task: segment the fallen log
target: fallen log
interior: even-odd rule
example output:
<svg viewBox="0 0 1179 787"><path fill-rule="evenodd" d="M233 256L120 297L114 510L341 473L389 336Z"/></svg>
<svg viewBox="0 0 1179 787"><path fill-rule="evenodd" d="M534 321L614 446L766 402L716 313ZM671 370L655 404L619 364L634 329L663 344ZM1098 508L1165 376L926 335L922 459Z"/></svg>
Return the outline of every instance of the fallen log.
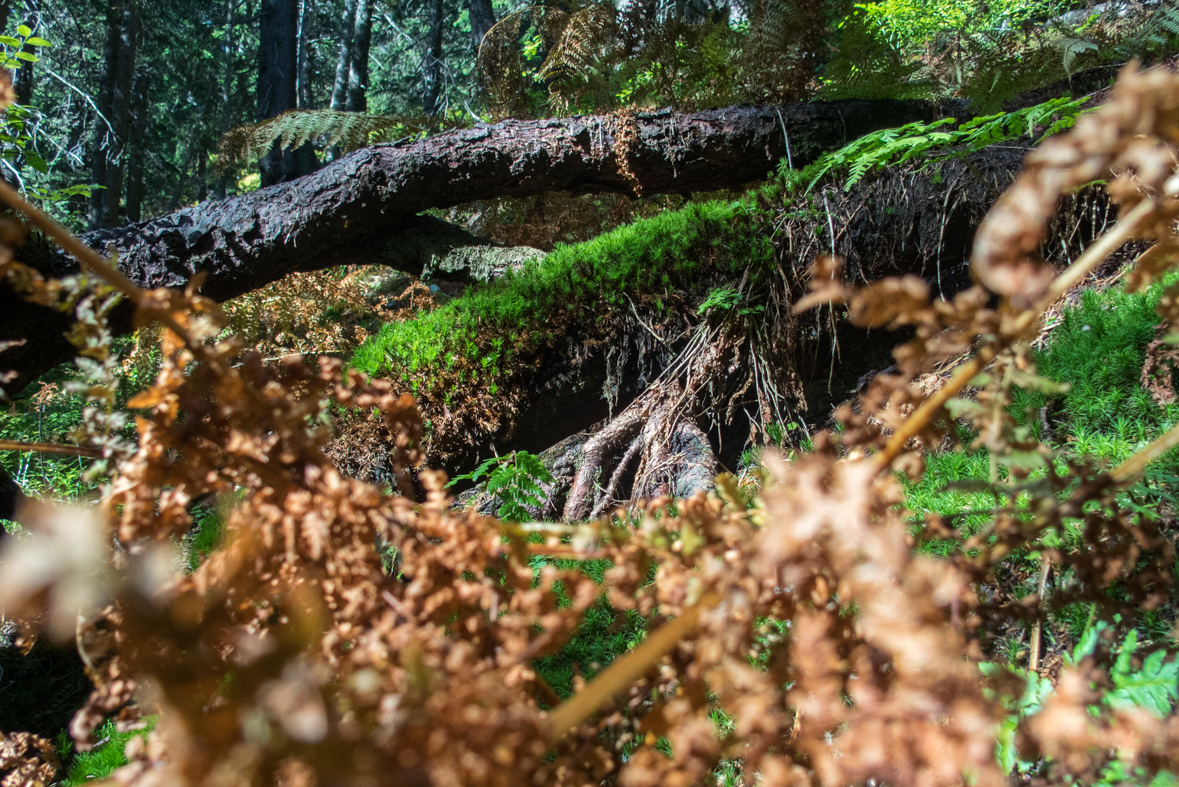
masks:
<svg viewBox="0 0 1179 787"><path fill-rule="evenodd" d="M381 250L403 246L404 233L420 231L419 212L483 199L530 196L558 190L576 193L679 194L739 187L762 178L788 151L795 166L803 166L819 154L871 131L934 116L934 106L926 102L849 100L773 107L734 107L690 114L663 111L528 121L509 121L450 132L414 141L376 145L353 153L306 177L219 202L206 203L139 224L87 233L82 239L94 249L113 252L126 276L141 287L183 287L197 272L207 275L201 292L221 302L250 291L290 274L348 263L381 261ZM27 304L5 285L0 286L0 340L23 339L27 341L0 354L0 369L17 373L6 389L13 393L73 352L62 336L69 323L62 315ZM51 248L39 245L21 259L47 275L60 276L77 271L77 263ZM390 262L418 274L422 270L394 255ZM130 330L128 313L116 317L115 330Z"/></svg>

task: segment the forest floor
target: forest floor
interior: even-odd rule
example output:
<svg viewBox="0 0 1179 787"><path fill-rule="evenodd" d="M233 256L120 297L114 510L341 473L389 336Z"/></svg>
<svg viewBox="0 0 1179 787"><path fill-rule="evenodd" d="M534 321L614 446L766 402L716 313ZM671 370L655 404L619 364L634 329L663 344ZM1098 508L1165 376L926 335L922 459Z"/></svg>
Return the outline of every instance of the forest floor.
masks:
<svg viewBox="0 0 1179 787"><path fill-rule="evenodd" d="M1113 467L1179 421L1179 408L1172 376L1176 352L1159 338L1155 309L1162 290L1161 283L1144 293L1128 294L1115 273L1077 292L1051 316L1034 357L1040 374L1060 385L1052 391L1017 389L1010 411L1019 426L1057 451L1059 464L1082 459ZM996 478L1006 479L1011 468L995 464L985 447L947 450L939 446L925 451L926 473L918 483L905 482L905 512L916 534L931 515L951 525L944 538L922 540L915 548L934 555L951 555L992 519L997 500L979 487ZM556 654L536 659L534 667L558 698L563 698L645 637L648 623L635 612L617 612L603 599L588 612L577 634ZM991 631L983 649L990 660L1019 669L1027 667L1034 647L1038 676L1049 680L1078 647L1092 621L1091 606L1077 602L1049 612L1046 625L1037 633L1032 626L1014 625ZM11 439L63 440L77 423L77 405L61 392L66 381L47 382L24 413L13 407L0 417L0 436ZM1123 505L1169 522L1167 529L1174 537L1175 495L1179 488L1179 450L1154 463L1139 484L1124 493ZM26 456L9 468L26 488L70 499L89 496L78 461ZM1071 578L1045 571L1039 553L1024 549L1006 558L1000 584L982 590L1017 602ZM68 786L106 775L125 762L122 752L132 733L117 734L112 727L99 733L100 745L88 753L73 756L64 733L57 738L68 765ZM1172 603L1141 613L1135 632L1139 649L1176 648L1176 609ZM794 432L781 429L779 446L745 452L738 481L751 498L760 483L760 451L773 450L789 455L808 446ZM210 507L182 548L192 568L217 545L219 519ZM563 568L579 567L600 583L609 564L603 561L575 561L536 555L532 560L536 572L549 562ZM720 786L734 784L739 768L723 764L716 774ZM781 622L763 621L767 642L783 634ZM976 439L963 428L958 440L969 447ZM720 732L728 722L719 710L713 718ZM76 704L77 696L64 696L60 701ZM59 708L63 721L71 709Z"/></svg>
<svg viewBox="0 0 1179 787"><path fill-rule="evenodd" d="M451 391L479 380L475 406L509 408L524 397L508 353L532 354L530 370L575 341L590 347L618 339L666 345L654 328L683 336L709 318L709 307L738 312L751 260L772 269L773 253L761 235L755 197L691 203L549 255L542 276L523 277L463 295L408 277L357 267L295 276L228 304L231 326L270 360L322 353L351 358L356 368L398 376L423 396L435 395L425 413L451 413ZM1019 491L1079 462L1113 468L1179 422L1179 352L1160 328L1156 307L1169 280L1140 293L1127 293L1117 262L1053 309L1031 359L1043 380L1014 390L1008 410L1020 435L1049 447L1054 465L1024 472L1018 452L999 458L962 421L955 442L923 448L925 474L916 482L904 480L904 515L912 525L913 550L946 558L970 549L1004 504L1026 514L1027 496ZM935 255L940 289L942 252L954 242L963 256L970 238L961 229L986 210L985 192L1005 188L1024 151L967 160L956 159L934 169L898 166L853 194L837 189L812 196L789 193L767 213L782 226L798 221L800 255L810 258L837 243L867 282L903 266L920 269ZM1030 698L1012 712L1025 713L1045 697L1059 668L1095 648L1094 606L1077 601L1049 610L1039 624L1017 614L983 630L979 646L986 659L1016 671L1028 681ZM612 608L603 595L559 653L536 658L532 665L556 704L646 637L648 619ZM751 504L764 481L763 452L776 451L790 460L809 449L808 433L834 425L829 415L852 390L844 383L867 371L866 358L886 358L896 336L874 330L870 346L850 347L844 370L822 358L827 397L802 420L773 422L764 431L770 445L744 449L729 464L737 486ZM0 412L0 439L70 444L83 423L84 379L73 367L58 367ZM1175 661L1162 666L1128 658L1135 651L1175 650L1177 610L1173 593L1165 604L1137 612L1116 649L1127 656L1110 668L1111 692L1163 684L1168 704L1176 697ZM78 705L77 670L64 665L25 680L20 702L5 702L9 684L0 681L0 729L24 729L34 708L41 734L55 736ZM6 452L0 461L27 493L68 502L90 501L98 494L81 458ZM1072 574L1053 569L1041 552L1025 547L1012 551L979 594L1016 610L1074 581ZM1155 520L1172 543L1178 533L1174 500L1179 487L1179 449L1154 462L1138 482L1119 493L1119 507ZM132 735L101 730L99 747L74 756L63 734L56 736L72 785L103 776L125 762L123 750ZM191 572L220 545L223 502L203 499L193 505L196 526L177 546L177 566ZM145 333L116 343L124 358L118 408L151 381L158 367L158 338ZM381 434L353 430L342 467L381 482ZM579 568L601 585L609 562L533 555L531 567ZM1086 537L1075 525L1040 545L1067 552ZM484 480L482 502L502 512L510 489L491 490ZM782 637L788 622L763 620L760 630L766 644ZM486 329L491 320L519 340L500 347ZM688 324L677 323L660 292L673 292ZM738 767L723 763L716 774L719 785L735 784ZM447 467L453 476L477 464L467 454ZM838 342L842 324L831 335L816 327L812 340ZM995 183L973 175L979 163L998 173ZM1010 769L1021 766L1012 747L999 753ZM478 427L490 435L500 422L485 415ZM712 720L721 734L731 722L718 710ZM836 232L831 214L847 228L859 216L859 229ZM935 198L962 180L954 200ZM1011 498L999 501L994 487L1008 484ZM388 572L398 576L397 555L389 555ZM556 519L563 506L540 504ZM0 648L0 659L15 655L12 648Z"/></svg>

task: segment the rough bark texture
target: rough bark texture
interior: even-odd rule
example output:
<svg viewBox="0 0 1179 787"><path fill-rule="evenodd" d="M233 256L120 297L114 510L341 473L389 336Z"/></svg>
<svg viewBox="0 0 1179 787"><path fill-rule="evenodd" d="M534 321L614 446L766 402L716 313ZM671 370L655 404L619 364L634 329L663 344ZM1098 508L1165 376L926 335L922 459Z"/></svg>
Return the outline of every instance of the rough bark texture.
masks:
<svg viewBox="0 0 1179 787"><path fill-rule="evenodd" d="M118 64L122 16L121 9L117 6L107 10L106 33L103 55L103 71L96 105L101 116L95 124L90 150L91 183L106 184L109 152L113 143L113 130L109 124L113 101ZM92 230L110 226L105 216L105 200L102 190L95 190L90 197L88 221Z"/></svg>
<svg viewBox="0 0 1179 787"><path fill-rule="evenodd" d="M131 222L139 222L142 217L142 209L144 174L145 135L149 109L147 97L148 83L150 79L149 71L141 65L136 73L132 97L130 126L127 147L127 181L125 207L126 219Z"/></svg>
<svg viewBox="0 0 1179 787"><path fill-rule="evenodd" d="M259 62L257 85L257 119L262 120L274 117L296 107L297 59L296 47L297 37L297 0L263 0L260 15ZM275 148L260 161L261 181L264 186L286 181L297 176L294 153L283 154L276 142Z"/></svg>
<svg viewBox="0 0 1179 787"><path fill-rule="evenodd" d="M312 66L313 50L311 44L311 32L310 27L314 17L312 0L300 0L299 5L298 39L297 46L297 107L302 108L312 108L313 104L311 89Z"/></svg>
<svg viewBox="0 0 1179 787"><path fill-rule="evenodd" d="M445 24L445 5L443 0L433 0L430 24L427 35L427 48L423 62L424 81L423 108L426 115L434 115L441 110L440 100L442 92L443 46L443 36Z"/></svg>
<svg viewBox="0 0 1179 787"><path fill-rule="evenodd" d="M355 24L357 0L346 0L342 17L340 38L338 46L338 56L330 107L336 111L345 111L347 101L353 40L355 29Z"/></svg>
<svg viewBox="0 0 1179 787"><path fill-rule="evenodd" d="M119 36L118 53L109 119L113 128L113 137L108 144L105 189L100 191L103 201L103 226L112 226L120 222L120 203L123 195L125 155L131 124L132 93L135 71L139 33L140 13L137 1L130 0L123 7Z"/></svg>
<svg viewBox="0 0 1179 787"><path fill-rule="evenodd" d="M225 0L223 11L225 15L226 32L222 45L221 122L221 133L223 137L232 127L234 118L233 87L235 74L236 56L234 13L235 0ZM227 195L230 172L225 170L216 182L215 192L217 199L224 199ZM139 221L138 217L132 221Z"/></svg>
<svg viewBox="0 0 1179 787"><path fill-rule="evenodd" d="M34 73L35 63L26 60L20 66L15 75L14 88L17 103L26 106L32 103L34 86ZM24 24L37 32L40 22L40 5L39 0L32 0L27 3L29 11ZM22 51L30 55L36 55L37 47L26 45ZM4 26L0 26L0 32L8 33Z"/></svg>
<svg viewBox="0 0 1179 787"><path fill-rule="evenodd" d="M358 0L359 4L356 14L355 29L352 41L352 53L350 59L350 71L348 81L346 111L362 113L367 112L367 91L369 80L369 55L372 27L372 8L369 0Z"/></svg>
<svg viewBox="0 0 1179 787"><path fill-rule="evenodd" d="M88 233L82 238L95 249L114 248L124 273L145 287L180 287L199 271L208 274L202 292L218 300L228 300L292 273L347 263L377 262L377 249L397 242L398 233L414 226L418 212L482 199L528 196L554 191L581 193L634 193L637 184L643 194L686 193L741 187L764 176L786 152L781 123L788 122L795 166L801 166L822 152L871 131L933 116L931 105L919 102L849 101L776 107L737 107L687 115L664 111L639 114L628 120L600 116L501 123L445 133L415 142L385 144L362 149L306 177L219 202L204 204L136 225ZM0 366L20 373L12 391L71 355L60 335L66 324L59 314L27 305L4 286L0 293L0 339L28 338L27 344L0 354ZM21 255L47 274L62 275L77 269L75 263L57 252L46 250Z"/></svg>
<svg viewBox="0 0 1179 787"><path fill-rule="evenodd" d="M491 0L469 0L468 11L472 37L472 48L477 53L483 39L486 34L496 22L493 6Z"/></svg>

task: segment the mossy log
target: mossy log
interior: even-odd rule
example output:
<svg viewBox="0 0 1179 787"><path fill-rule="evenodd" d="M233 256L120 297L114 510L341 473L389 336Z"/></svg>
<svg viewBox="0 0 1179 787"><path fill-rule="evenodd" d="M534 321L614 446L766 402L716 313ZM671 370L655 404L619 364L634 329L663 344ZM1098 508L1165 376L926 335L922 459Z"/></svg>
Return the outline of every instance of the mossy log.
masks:
<svg viewBox="0 0 1179 787"><path fill-rule="evenodd" d="M359 352L353 362L375 374L401 381L416 394L433 425L426 454L431 465L460 469L495 449L539 452L579 432L593 429L600 438L581 447L586 469L571 489L565 513L576 518L594 513L609 498L624 500L634 491L638 453L631 452L645 423L659 439L644 443L649 467L655 465L679 427L660 415L669 400L645 394L683 354L693 332L715 319L726 320L723 307L710 317L705 303L719 290L745 292L727 314L747 312L743 320L724 324L728 353L692 386L702 396L679 406L677 415L709 435L712 453L722 468L735 469L741 450L765 425L758 416L775 410L806 427L824 424L832 404L852 396L862 376L890 365L895 335L855 330L826 309L802 315L795 323L785 316L791 297L805 289L807 268L817 255L834 253L844 259L847 277L860 282L908 272L924 276L942 296L949 297L969 282L968 261L976 227L996 199L1021 170L1025 150L1010 143L958 158L908 164L870 175L850 190L837 181L786 194L767 188L738 202L697 204L616 230L583 245L563 248L507 280L469 294L411 322L394 324ZM1100 188L1066 197L1042 249L1049 262L1062 263L1097 237L1114 216ZM497 338L516 349L510 364L496 375L484 362ZM778 403L756 394L767 379L778 385ZM683 467L712 465L708 452L698 451ZM752 356L758 355L757 381L749 385Z"/></svg>
<svg viewBox="0 0 1179 787"><path fill-rule="evenodd" d="M420 228L419 212L490 198L531 196L559 190L576 193L679 194L738 187L760 179L789 151L797 166L870 131L934 117L934 106L925 102L852 100L771 107L741 106L690 114L664 111L512 122L449 132L415 141L377 145L355 152L306 177L219 202L205 203L147 222L84 234L85 243L100 251L112 250L129 279L144 287L182 287L197 273L207 274L202 293L224 301L293 273L346 263L379 261L381 249L395 248ZM0 354L0 369L18 373L6 390L15 391L72 353L61 334L67 325L60 315L28 305L5 285L0 288L0 339L28 340ZM50 249L24 258L46 274L60 276L76 271L76 262ZM123 314L115 329L130 329L129 315Z"/></svg>

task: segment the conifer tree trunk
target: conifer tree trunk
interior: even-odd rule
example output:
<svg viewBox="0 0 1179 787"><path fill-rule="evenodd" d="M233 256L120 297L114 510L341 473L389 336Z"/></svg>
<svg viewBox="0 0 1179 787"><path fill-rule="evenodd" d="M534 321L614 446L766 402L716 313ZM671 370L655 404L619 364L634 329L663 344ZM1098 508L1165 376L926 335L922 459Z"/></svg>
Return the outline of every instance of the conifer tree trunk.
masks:
<svg viewBox="0 0 1179 787"><path fill-rule="evenodd" d="M86 233L81 241L104 252L113 245L123 274L142 287L184 287L196 273L206 273L202 294L221 302L291 274L343 264L383 262L420 275L427 260L408 254L407 234L421 229L423 211L501 197L527 197L552 191L633 194L637 182L645 194L686 194L719 189L738 189L763 177L786 152L782 124L789 124L796 166L805 166L821 153L872 131L934 117L934 107L926 102L845 101L802 103L777 107L733 107L683 115L669 110L636 113L625 127L609 115L520 121L450 131L407 143L376 145L359 150L305 178L218 202L202 204L135 225ZM6 389L15 392L74 351L63 335L72 320L56 311L29 304L8 285L0 282L0 340L25 340L0 352L0 369L18 373ZM17 257L50 277L76 272L79 264L63 252L32 248ZM129 307L112 318L114 332L131 330ZM945 231L969 237L969 228ZM195 164L191 157L182 167L185 173Z"/></svg>
<svg viewBox="0 0 1179 787"><path fill-rule="evenodd" d="M469 0L468 9L472 40L472 45L475 52L477 54L482 41L486 34L496 22L494 11L491 0Z"/></svg>
<svg viewBox="0 0 1179 787"><path fill-rule="evenodd" d="M124 155L131 125L131 109L139 28L139 9L137 0L129 0L124 4L121 20L117 63L113 88L110 119L114 134L108 149L108 160L106 170L105 190L99 192L103 197L104 204L103 211L105 226L113 226L119 223L120 202L123 195L124 175Z"/></svg>
<svg viewBox="0 0 1179 787"><path fill-rule="evenodd" d="M346 0L341 25L340 41L338 47L338 57L331 102L331 109L343 112L346 108L351 67L351 60L356 20L357 0Z"/></svg>
<svg viewBox="0 0 1179 787"><path fill-rule="evenodd" d="M297 51L297 26L298 0L262 0L260 13L259 66L257 81L257 119L262 120L275 117L296 107ZM293 156L282 152L277 141L271 152L260 161L261 185L266 186L286 181L297 176Z"/></svg>
<svg viewBox="0 0 1179 787"><path fill-rule="evenodd" d="M259 63L257 87L258 119L262 120L274 117L297 107L298 73L298 38L300 5L299 0L262 0L260 12ZM283 152L280 143L276 142L270 153L260 161L261 185L266 186L288 181L314 171L317 165L313 150L309 144L294 151Z"/></svg>
<svg viewBox="0 0 1179 787"><path fill-rule="evenodd" d="M96 120L90 149L91 183L103 185L107 182L107 170L109 150L114 143L112 138L113 130L110 124L118 63L121 34L122 10L120 5L113 5L107 12L103 59L103 71L96 103L99 116ZM110 226L105 215L106 204L102 190L95 190L90 197L89 214L90 229L98 229Z"/></svg>
<svg viewBox="0 0 1179 787"><path fill-rule="evenodd" d="M17 71L14 81L14 89L18 104L26 106L32 103L34 84L34 62L24 61ZM39 0L28 0L29 12L23 24L36 31L40 20L40 5ZM22 51L31 55L35 55L38 48L26 45Z"/></svg>
<svg viewBox="0 0 1179 787"><path fill-rule="evenodd" d="M369 79L369 56L372 26L372 9L370 0L359 0L356 12L354 33L352 42L346 111L362 113L367 112L367 90Z"/></svg>
<svg viewBox="0 0 1179 787"><path fill-rule="evenodd" d="M313 0L300 0L300 10L298 32L298 61L297 94L297 104L299 108L313 108L313 100L311 89L312 61L312 52L310 44L311 32L310 28L313 18Z"/></svg>
<svg viewBox="0 0 1179 787"><path fill-rule="evenodd" d="M147 96L149 77L149 71L141 64L136 69L132 98L130 129L127 145L127 181L125 211L127 220L132 223L140 221L142 217L143 184L144 172L143 162L145 151L145 135L148 118L148 105Z"/></svg>
<svg viewBox="0 0 1179 787"><path fill-rule="evenodd" d="M440 110L439 102L441 95L443 58L443 35L445 19L444 0L432 0L431 20L427 36L427 44L424 62L424 83L423 108L426 115L436 115Z"/></svg>
<svg viewBox="0 0 1179 787"><path fill-rule="evenodd" d="M234 7L236 0L225 0L225 11L226 31L223 46L223 77L221 87L221 133L223 137L233 126L233 86L235 71L236 53L234 15ZM230 172L223 171L217 181L215 187L215 198L224 199L227 195Z"/></svg>

